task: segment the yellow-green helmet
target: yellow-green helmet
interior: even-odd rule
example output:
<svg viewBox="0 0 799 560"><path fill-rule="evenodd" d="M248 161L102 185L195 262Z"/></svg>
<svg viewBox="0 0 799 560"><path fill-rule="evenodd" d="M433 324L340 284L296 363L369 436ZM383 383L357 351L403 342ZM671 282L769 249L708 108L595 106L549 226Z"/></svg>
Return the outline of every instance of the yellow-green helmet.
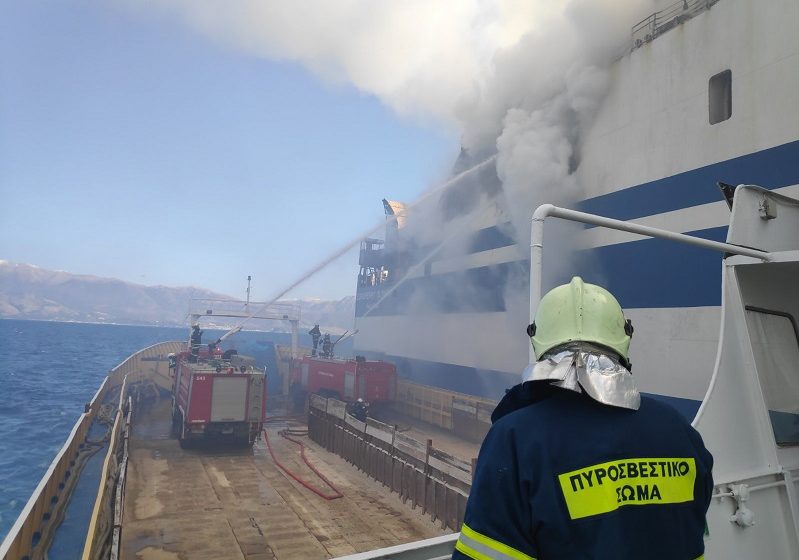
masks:
<svg viewBox="0 0 799 560"><path fill-rule="evenodd" d="M625 319L623 312L618 302L610 292L599 286L586 283L579 277L574 277L570 283L556 287L543 296L537 308L534 323L527 327L537 359L554 348L570 342L580 341L593 343L612 350L629 364L629 345L633 330L631 322Z"/></svg>

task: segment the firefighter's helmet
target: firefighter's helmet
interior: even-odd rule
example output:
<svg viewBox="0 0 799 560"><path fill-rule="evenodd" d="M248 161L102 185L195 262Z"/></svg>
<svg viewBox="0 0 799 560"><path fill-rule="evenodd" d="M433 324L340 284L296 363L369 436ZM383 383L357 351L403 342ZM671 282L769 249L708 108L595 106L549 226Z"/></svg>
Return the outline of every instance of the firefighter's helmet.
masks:
<svg viewBox="0 0 799 560"><path fill-rule="evenodd" d="M620 305L613 295L605 289L597 285L585 283L580 277L574 277L569 284L558 286L547 293L541 300L537 308L534 322L528 326L528 331L537 360L553 349L572 342L589 342L611 350L629 364L629 346L633 330L631 322L625 318Z"/></svg>

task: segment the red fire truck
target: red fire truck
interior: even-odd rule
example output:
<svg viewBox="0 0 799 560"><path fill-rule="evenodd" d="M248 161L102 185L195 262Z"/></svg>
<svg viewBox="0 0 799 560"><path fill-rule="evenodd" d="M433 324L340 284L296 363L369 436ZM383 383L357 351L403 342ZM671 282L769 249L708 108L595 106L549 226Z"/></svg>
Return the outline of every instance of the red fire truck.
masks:
<svg viewBox="0 0 799 560"><path fill-rule="evenodd" d="M204 352L193 355L188 351L171 356L170 369L174 376L173 393L173 421L176 432L182 446L201 440L223 442L244 446L252 446L262 429L266 414L266 385L265 372L256 368L251 362L240 357Z"/></svg>
<svg viewBox="0 0 799 560"><path fill-rule="evenodd" d="M354 359L330 358L306 356L294 362L291 379L293 391L302 390L303 392L314 393L348 402L353 402L360 398L371 404L375 404L393 401L396 394L396 367L388 362L367 360L359 355Z"/></svg>

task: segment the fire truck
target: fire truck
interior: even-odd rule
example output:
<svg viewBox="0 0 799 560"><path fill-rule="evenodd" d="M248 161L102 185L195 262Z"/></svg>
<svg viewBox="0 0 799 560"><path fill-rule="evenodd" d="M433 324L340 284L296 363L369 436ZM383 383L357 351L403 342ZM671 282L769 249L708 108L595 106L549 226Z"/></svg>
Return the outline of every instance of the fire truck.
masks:
<svg viewBox="0 0 799 560"><path fill-rule="evenodd" d="M396 394L396 367L389 362L368 360L361 356L357 356L353 359L315 356L304 356L294 362L291 378L292 392L296 395L298 391L336 398L348 402L354 402L361 399L373 405L393 401Z"/></svg>
<svg viewBox="0 0 799 560"><path fill-rule="evenodd" d="M173 375L173 426L182 447L201 441L232 444L245 447L252 446L262 429L266 414L266 379L265 372L255 367L251 361L234 355L224 355L220 352L203 352L193 355L189 350L170 357L170 368Z"/></svg>
<svg viewBox="0 0 799 560"><path fill-rule="evenodd" d="M249 298L249 280L248 276L247 300L192 299L190 303L191 330L185 351L170 356L170 374L173 378L172 397L173 424L175 433L183 447L201 441L225 443L251 447L262 430L266 415L267 384L265 371L256 367L253 359L239 356L232 349L223 353L220 344L240 331L244 323L251 320L288 321L291 327L292 352L296 352L300 308L298 304L251 302ZM203 346L199 321L202 319L227 322L232 318L240 321L239 326L233 328L212 343Z"/></svg>

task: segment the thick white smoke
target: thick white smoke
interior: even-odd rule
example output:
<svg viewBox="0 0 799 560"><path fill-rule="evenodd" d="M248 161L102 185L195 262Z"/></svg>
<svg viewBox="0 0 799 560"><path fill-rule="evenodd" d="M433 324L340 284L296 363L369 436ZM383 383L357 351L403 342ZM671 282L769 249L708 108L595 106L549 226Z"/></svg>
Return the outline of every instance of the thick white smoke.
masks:
<svg viewBox="0 0 799 560"><path fill-rule="evenodd" d="M589 123L605 91L607 63L628 42L630 26L653 9L655 0L405 0L392 2L373 0L225 0L117 0L131 8L177 19L219 42L258 56L299 62L328 82L347 83L376 96L404 117L438 120L461 130L463 147L474 163L487 154L498 153L497 172L513 208L530 207L538 193L545 192L548 200L563 200L577 195L570 176L576 162L581 129Z"/></svg>
<svg viewBox="0 0 799 560"><path fill-rule="evenodd" d="M346 82L374 95L403 115L437 118L462 128L466 148L480 148L497 138L506 111L514 107L530 107L544 101L563 89L565 73L580 59L589 58L606 49L611 36L616 46L624 40L637 14L647 12L651 0L405 0L392 2L372 0L296 0L289 2L269 0L119 0L135 10L145 10L180 19L194 29L225 44L259 56L300 62L324 79L334 82Z"/></svg>
<svg viewBox="0 0 799 560"><path fill-rule="evenodd" d="M534 25L539 10L551 2L452 0L407 0L392 2L365 0L295 0L288 2L275 0L158 0L120 0L135 9L142 9L181 19L196 30L233 47L267 58L297 61L330 82L347 82L378 97L401 114L431 116L453 121L456 102L466 94L481 86L494 54L501 49L511 47Z"/></svg>
<svg viewBox="0 0 799 560"><path fill-rule="evenodd" d="M371 0L226 0L120 0L135 10L145 10L181 20L197 31L225 44L258 56L299 62L330 83L347 83L375 96L404 117L436 120L461 131L463 152L453 172L457 173L493 156L491 163L434 198L440 202L416 209L405 231L415 231L414 241L426 251L438 239L449 243L493 211L501 225L508 220L522 256L528 250L529 220L532 210L543 201L565 204L580 198L583 190L574 173L579 163L581 141L608 89L610 62L629 45L631 26L655 10L656 0L398 0L394 2ZM519 368L525 364L527 339L514 335L526 322L526 288L523 279L506 287L507 325L498 328L513 333L516 347L507 352L520 355ZM456 357L479 351L480 345L463 336ZM477 297L470 286L456 286L465 301ZM413 299L440 299L451 294L411 294ZM448 344L432 334L425 339L432 348ZM434 309L425 300L417 308Z"/></svg>

